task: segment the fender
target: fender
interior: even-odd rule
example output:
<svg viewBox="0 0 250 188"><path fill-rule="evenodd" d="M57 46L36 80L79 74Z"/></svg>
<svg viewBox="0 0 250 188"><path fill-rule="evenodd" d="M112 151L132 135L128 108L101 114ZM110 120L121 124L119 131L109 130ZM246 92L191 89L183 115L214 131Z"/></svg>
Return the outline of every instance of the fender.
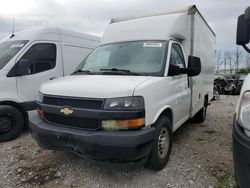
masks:
<svg viewBox="0 0 250 188"><path fill-rule="evenodd" d="M22 101L18 99L20 98L11 98L3 97L1 94L0 96L0 105L2 104L6 104L11 105L17 107L15 106L19 106L21 107L23 111L30 111L35 110L37 106L36 101ZM13 104L15 105L12 105Z"/></svg>
<svg viewBox="0 0 250 188"><path fill-rule="evenodd" d="M172 127L174 123L174 115L172 109L173 108L169 105L164 105L164 106L160 108L160 109L156 114L154 117L153 121L153 125L154 124L163 112L168 109L171 111L172 117Z"/></svg>
<svg viewBox="0 0 250 188"><path fill-rule="evenodd" d="M19 99L20 98L13 96L15 97L5 97L7 96L3 94L5 93L0 93L0 104L4 102L11 102L20 104L20 103L25 102Z"/></svg>

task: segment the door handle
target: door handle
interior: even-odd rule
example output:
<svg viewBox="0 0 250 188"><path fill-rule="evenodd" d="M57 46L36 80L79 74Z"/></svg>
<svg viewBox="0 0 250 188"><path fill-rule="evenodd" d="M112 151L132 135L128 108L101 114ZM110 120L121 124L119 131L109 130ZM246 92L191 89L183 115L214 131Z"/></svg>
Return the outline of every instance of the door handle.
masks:
<svg viewBox="0 0 250 188"><path fill-rule="evenodd" d="M58 77L52 77L48 80L52 80L56 78Z"/></svg>

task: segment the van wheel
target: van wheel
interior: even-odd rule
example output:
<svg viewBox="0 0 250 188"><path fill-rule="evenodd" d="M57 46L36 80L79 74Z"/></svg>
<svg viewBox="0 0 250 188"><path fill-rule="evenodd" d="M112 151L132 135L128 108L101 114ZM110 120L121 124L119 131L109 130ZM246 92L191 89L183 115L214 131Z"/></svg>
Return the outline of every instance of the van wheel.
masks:
<svg viewBox="0 0 250 188"><path fill-rule="evenodd" d="M4 106L0 106L0 142L9 141L14 139L18 137L21 132L22 132L24 124L24 119L22 113L17 109L11 106L3 105Z"/></svg>
<svg viewBox="0 0 250 188"><path fill-rule="evenodd" d="M207 108L206 101L205 103L201 110L199 111L198 112L194 117L193 116L192 122L199 123L201 123L205 121L207 112Z"/></svg>
<svg viewBox="0 0 250 188"><path fill-rule="evenodd" d="M163 116L159 118L155 124L156 130L155 137L153 143L153 147L150 155L146 165L149 168L155 170L160 170L164 168L167 163L168 162L171 151L172 145L172 133L170 120L166 117Z"/></svg>

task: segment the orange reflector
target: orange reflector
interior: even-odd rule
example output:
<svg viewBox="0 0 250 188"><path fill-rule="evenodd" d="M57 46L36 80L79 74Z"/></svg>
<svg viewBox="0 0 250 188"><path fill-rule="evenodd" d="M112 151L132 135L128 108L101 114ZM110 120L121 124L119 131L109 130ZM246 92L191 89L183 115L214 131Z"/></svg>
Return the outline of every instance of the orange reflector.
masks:
<svg viewBox="0 0 250 188"><path fill-rule="evenodd" d="M42 109L38 108L37 109L37 113L40 118L44 118L44 113Z"/></svg>
<svg viewBox="0 0 250 188"><path fill-rule="evenodd" d="M124 126L130 128L137 128L143 126L145 123L144 118L140 118L140 119L124 120L119 120L118 122L122 125L120 126Z"/></svg>
<svg viewBox="0 0 250 188"><path fill-rule="evenodd" d="M143 127L145 124L145 119L143 118L137 118L139 119L123 120L104 120L102 121L102 125L104 129L137 129Z"/></svg>

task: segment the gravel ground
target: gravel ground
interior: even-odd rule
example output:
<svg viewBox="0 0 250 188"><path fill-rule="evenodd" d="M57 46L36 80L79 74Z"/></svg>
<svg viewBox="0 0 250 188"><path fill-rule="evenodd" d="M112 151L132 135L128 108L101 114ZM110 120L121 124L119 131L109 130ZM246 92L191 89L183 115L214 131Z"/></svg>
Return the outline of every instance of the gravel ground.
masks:
<svg viewBox="0 0 250 188"><path fill-rule="evenodd" d="M217 187L234 187L231 138L233 115L236 102L238 97L236 96L222 96L221 100L213 102L208 110L208 115L206 121L201 124L197 124L187 123L183 126L175 133L173 147L169 162L165 168L161 171L157 172L143 168L131 171L118 170L105 167L89 159L81 159L71 154L60 152L47 151L40 148L28 133L23 134L20 139L5 143L0 143L0 187L23 187L27 188L40 187L133 187L195 187L201 188L204 187L208 188Z"/></svg>

